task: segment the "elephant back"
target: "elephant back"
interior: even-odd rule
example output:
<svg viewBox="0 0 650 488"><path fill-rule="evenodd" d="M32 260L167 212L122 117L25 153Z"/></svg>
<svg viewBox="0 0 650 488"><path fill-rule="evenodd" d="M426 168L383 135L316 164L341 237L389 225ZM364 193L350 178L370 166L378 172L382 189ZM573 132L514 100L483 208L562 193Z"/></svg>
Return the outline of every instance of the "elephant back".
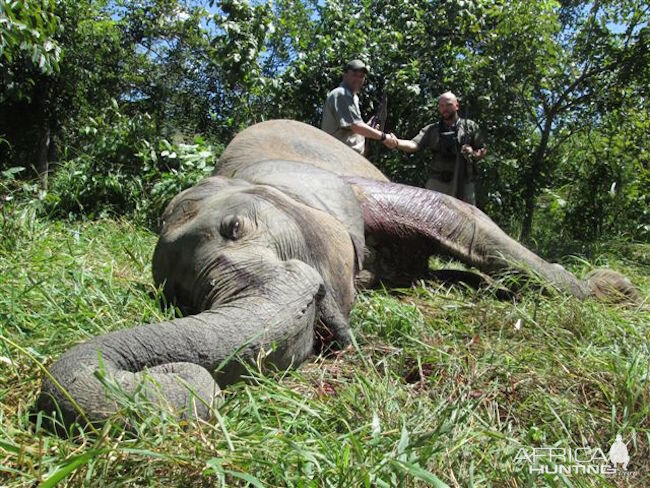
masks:
<svg viewBox="0 0 650 488"><path fill-rule="evenodd" d="M382 181L388 181L384 175L365 158L326 132L304 123L290 120L273 120L253 125L239 133L225 149L213 174L231 177L235 177L239 171L249 168L261 162L272 160L279 161L294 161L308 164L341 176L355 176Z"/></svg>

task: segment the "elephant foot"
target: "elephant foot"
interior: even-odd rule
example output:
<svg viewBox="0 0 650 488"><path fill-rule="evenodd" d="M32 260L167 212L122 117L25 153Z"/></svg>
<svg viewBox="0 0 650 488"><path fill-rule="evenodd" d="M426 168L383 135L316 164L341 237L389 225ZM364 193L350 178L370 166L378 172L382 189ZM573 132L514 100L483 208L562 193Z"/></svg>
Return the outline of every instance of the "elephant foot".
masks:
<svg viewBox="0 0 650 488"><path fill-rule="evenodd" d="M635 303L639 301L640 297L639 291L629 279L623 275L615 271L607 269L597 269L588 274L586 278L586 282L591 295L603 301L614 303L626 302Z"/></svg>

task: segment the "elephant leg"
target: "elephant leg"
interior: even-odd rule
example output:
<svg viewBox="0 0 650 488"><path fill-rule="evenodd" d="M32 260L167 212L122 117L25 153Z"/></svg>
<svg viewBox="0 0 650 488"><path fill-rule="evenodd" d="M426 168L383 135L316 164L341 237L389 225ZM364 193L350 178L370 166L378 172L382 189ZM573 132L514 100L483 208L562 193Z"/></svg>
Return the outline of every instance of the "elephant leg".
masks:
<svg viewBox="0 0 650 488"><path fill-rule="evenodd" d="M129 395L139 392L154 403L170 407L182 416L207 418L221 387L237 381L245 371L245 364L259 360L265 365L283 369L301 363L312 353L314 321L323 286L320 273L300 261L290 260L273 266L261 289L244 291L243 296L196 315L167 322L140 326L94 338L69 350L49 370L56 383L45 377L37 407L48 414L60 412L56 419L67 427L76 422L101 423L120 408L115 396L111 394L111 385Z"/></svg>
<svg viewBox="0 0 650 488"><path fill-rule="evenodd" d="M366 233L370 236L379 236L400 242L416 242L427 245L431 254L437 253L451 256L490 275L502 272L515 270L538 275L545 281L580 298L589 294L589 286L557 264L548 263L503 232L489 217L475 207L447 195L433 191L399 184L356 178L345 178L352 185L362 209ZM409 251L403 251L400 255L407 256Z"/></svg>

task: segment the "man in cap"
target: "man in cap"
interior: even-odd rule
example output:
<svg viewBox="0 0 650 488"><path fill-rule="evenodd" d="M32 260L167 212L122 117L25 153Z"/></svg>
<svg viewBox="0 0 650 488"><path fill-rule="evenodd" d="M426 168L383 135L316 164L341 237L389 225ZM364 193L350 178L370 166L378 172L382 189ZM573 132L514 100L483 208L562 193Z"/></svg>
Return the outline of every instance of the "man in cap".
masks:
<svg viewBox="0 0 650 488"><path fill-rule="evenodd" d="M328 93L323 110L321 128L361 154L364 154L365 138L384 141L390 138L394 146L396 139L394 135L388 136L383 132L374 128L363 121L359 106L358 94L362 87L369 70L367 66L358 58L347 63L344 69L342 82L338 87Z"/></svg>
<svg viewBox="0 0 650 488"><path fill-rule="evenodd" d="M456 96L450 92L446 92L439 96L438 107L441 118L439 122L428 125L421 129L418 135L411 140L396 139L396 143L391 139L386 142L386 147L393 147L408 153L416 152L428 147L435 153L431 166L430 176L426 184L426 188L454 196L467 202L475 205L475 181L477 174L477 162L487 155L487 149L481 136L478 125L472 120L459 118L459 104Z"/></svg>

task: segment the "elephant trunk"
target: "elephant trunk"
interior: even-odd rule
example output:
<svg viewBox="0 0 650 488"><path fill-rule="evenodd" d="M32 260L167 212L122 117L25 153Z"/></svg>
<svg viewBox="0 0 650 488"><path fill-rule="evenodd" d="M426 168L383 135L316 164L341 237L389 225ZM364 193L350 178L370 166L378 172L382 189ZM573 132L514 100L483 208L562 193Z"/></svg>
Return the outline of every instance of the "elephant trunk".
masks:
<svg viewBox="0 0 650 488"><path fill-rule="evenodd" d="M278 262L261 289L197 315L157 324L144 325L94 338L69 350L50 369L53 380L45 377L37 408L55 417L55 429L62 424L67 428L75 422L99 424L118 411L120 391L129 396L139 393L154 404L170 407L181 415L207 418L221 387L237 381L245 371L244 363L255 361L259 356L264 365L285 368L301 362L312 353L313 329L318 300L322 293L322 279L315 270L301 261Z"/></svg>

